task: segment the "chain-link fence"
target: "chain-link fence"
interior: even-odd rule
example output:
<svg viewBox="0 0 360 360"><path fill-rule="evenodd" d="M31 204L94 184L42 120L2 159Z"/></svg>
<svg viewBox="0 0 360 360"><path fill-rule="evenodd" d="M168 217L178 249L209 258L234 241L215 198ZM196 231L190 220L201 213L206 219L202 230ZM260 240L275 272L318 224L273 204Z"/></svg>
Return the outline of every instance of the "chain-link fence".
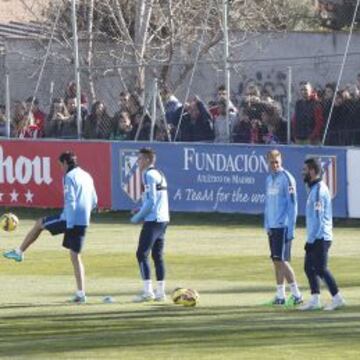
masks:
<svg viewBox="0 0 360 360"><path fill-rule="evenodd" d="M46 44L33 40L11 40L7 45L7 50L0 60L2 104L6 104L7 96L11 101L12 136L28 137L39 136L73 138L79 137L123 140L198 141L253 143L276 143L321 144L324 140L326 145L360 145L360 110L358 53L353 49L347 58L339 88L337 84L343 53L292 56L291 48L288 56L264 57L256 59L232 57L230 61L231 94L229 112L227 117L223 99L227 97L223 87L225 76L223 62L204 57L196 64L180 63L172 64L166 84L161 82L164 66L160 64L138 66L129 62L111 59L109 45L95 46L98 51L90 67L84 51L81 68L82 132L78 135L74 110L77 106L71 101L76 95L71 49L53 51L47 60L43 72L39 78ZM40 131L23 131L23 127L29 126L29 112L25 102L35 96L38 100L33 105L31 125L40 125ZM6 94L4 75L9 74L10 93ZM156 97L154 91L155 78L157 82ZM131 93L137 88L136 94Z"/></svg>

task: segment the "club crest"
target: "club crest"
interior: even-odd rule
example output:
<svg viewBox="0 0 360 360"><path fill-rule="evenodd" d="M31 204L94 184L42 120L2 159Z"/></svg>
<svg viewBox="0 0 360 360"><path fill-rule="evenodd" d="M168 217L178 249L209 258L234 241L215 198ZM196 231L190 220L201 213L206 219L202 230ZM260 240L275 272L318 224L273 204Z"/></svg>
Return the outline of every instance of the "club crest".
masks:
<svg viewBox="0 0 360 360"><path fill-rule="evenodd" d="M313 158L311 157L317 158L320 160L322 167L323 174L322 177L324 182L325 182L329 189L331 197L333 200L337 195L337 157L334 155L309 155L305 158Z"/></svg>
<svg viewBox="0 0 360 360"><path fill-rule="evenodd" d="M138 202L141 198L141 191L142 193L141 184L141 173L137 163L138 150L120 150L120 168L121 188L134 203Z"/></svg>

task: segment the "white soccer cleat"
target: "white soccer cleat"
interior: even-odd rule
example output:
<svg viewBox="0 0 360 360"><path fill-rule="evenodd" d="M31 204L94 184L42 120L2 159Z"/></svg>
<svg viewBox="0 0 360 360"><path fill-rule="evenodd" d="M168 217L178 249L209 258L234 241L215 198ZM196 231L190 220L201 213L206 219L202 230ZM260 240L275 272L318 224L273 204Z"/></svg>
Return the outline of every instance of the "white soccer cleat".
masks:
<svg viewBox="0 0 360 360"><path fill-rule="evenodd" d="M346 304L343 298L339 295L334 297L333 298L330 304L327 304L324 308L325 311L331 311L344 307Z"/></svg>
<svg viewBox="0 0 360 360"><path fill-rule="evenodd" d="M160 293L156 293L155 296L154 300L157 302L167 302L167 297L165 293L159 294Z"/></svg>
<svg viewBox="0 0 360 360"><path fill-rule="evenodd" d="M297 309L301 311L305 311L320 310L322 308L321 303L318 299L318 301L311 300L309 301L303 305L299 306Z"/></svg>
<svg viewBox="0 0 360 360"><path fill-rule="evenodd" d="M137 303L151 302L152 301L155 299L155 296L153 292L148 292L150 293L142 293L136 296L132 299L132 302Z"/></svg>

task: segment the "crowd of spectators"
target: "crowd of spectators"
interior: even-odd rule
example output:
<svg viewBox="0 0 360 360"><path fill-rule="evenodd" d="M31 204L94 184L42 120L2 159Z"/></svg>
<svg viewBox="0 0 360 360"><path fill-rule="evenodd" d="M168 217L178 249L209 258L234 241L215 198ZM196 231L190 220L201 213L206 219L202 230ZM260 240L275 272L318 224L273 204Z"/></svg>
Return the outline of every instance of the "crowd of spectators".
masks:
<svg viewBox="0 0 360 360"><path fill-rule="evenodd" d="M254 83L248 84L242 96L234 101L229 101L227 118L227 94L224 86L218 87L216 98L206 103L196 96L183 104L179 101L168 87L164 86L160 92L165 112L165 121L157 121L153 129L150 113L142 106L136 94L124 91L119 94L118 110L110 116L103 102L97 101L90 105L85 94L81 94L81 122L77 122L76 85L72 81L66 89L62 98L54 98L50 107L49 114L44 114L37 98L29 97L25 102L17 101L13 104L11 120L11 136L21 138L55 138L72 139L80 137L86 139L117 140L149 140L152 135L155 141L206 142L226 143L287 144L288 122L284 119L282 107L268 90L260 92L260 88ZM326 122L329 118L329 123L325 145L360 145L360 73L357 84L348 85L335 93L335 84L329 83L322 89L314 89L309 82L300 82L298 90L298 94L294 107L290 126L291 142L298 144L320 144L326 127ZM5 107L0 104L0 136L7 134Z"/></svg>

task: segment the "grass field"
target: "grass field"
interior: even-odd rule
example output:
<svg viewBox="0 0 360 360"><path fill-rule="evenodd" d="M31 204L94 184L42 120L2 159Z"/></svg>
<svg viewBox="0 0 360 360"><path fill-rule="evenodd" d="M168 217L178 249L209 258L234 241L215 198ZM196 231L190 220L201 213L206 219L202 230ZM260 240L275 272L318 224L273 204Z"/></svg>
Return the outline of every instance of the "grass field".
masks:
<svg viewBox="0 0 360 360"><path fill-rule="evenodd" d="M173 215L173 222L168 231L166 248L168 291L179 286L195 288L201 293L201 301L196 308L185 308L170 304L131 304L130 299L141 289L135 253L140 226L128 225L128 214L97 214L88 233L84 256L87 273L87 291L89 302L85 305L73 305L65 303L74 291L74 282L68 253L61 247L61 237L52 237L44 232L36 244L27 252L25 261L19 264L0 258L0 358L23 359L262 359L360 359L360 243L358 222L338 223L335 232L336 240L331 250L330 264L348 304L345 309L330 313L319 311L310 313L260 306L274 295L272 266L268 257L267 243L261 225L261 219L254 217L212 214ZM1 232L0 250L12 248L18 244L36 217L45 215L42 211L18 210L21 226L13 233ZM304 230L300 225L293 250L293 265L304 293L308 298L308 287L302 270ZM102 297L112 295L117 302L103 305ZM323 291L323 302L329 301L328 291Z"/></svg>

